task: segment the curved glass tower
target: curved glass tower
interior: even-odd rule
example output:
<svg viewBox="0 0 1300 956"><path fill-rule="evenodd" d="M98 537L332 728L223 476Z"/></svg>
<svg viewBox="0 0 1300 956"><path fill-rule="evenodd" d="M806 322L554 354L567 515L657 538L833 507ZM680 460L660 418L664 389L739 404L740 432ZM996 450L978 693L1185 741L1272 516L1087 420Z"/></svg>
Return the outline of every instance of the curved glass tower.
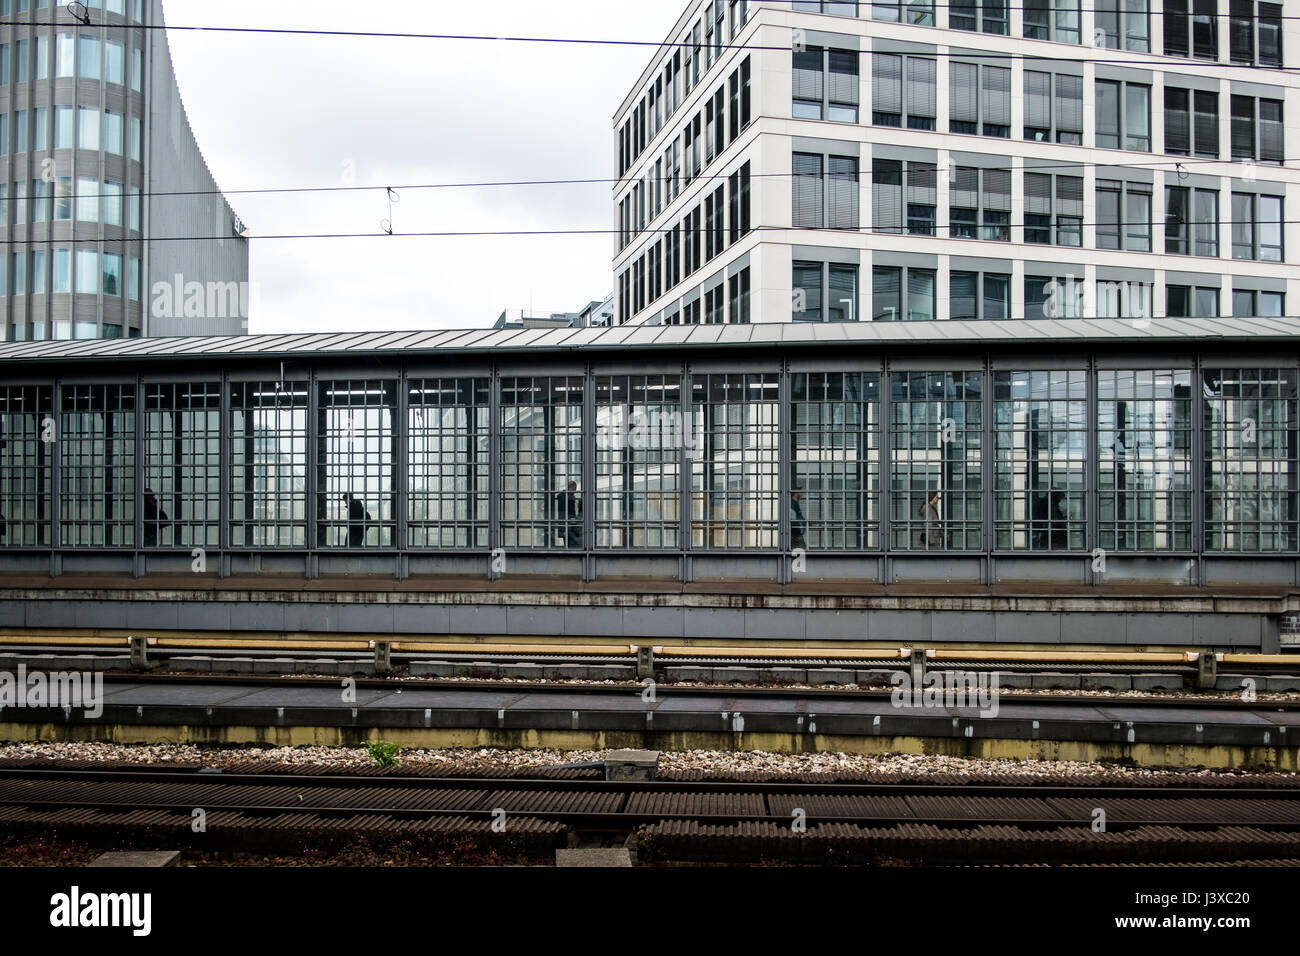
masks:
<svg viewBox="0 0 1300 956"><path fill-rule="evenodd" d="M162 0L88 0L83 4L38 0L0 0L0 313L0 340L111 338L156 335L238 334L247 331L248 247L237 218L218 189L192 134L175 80L165 30L146 28L163 22Z"/></svg>

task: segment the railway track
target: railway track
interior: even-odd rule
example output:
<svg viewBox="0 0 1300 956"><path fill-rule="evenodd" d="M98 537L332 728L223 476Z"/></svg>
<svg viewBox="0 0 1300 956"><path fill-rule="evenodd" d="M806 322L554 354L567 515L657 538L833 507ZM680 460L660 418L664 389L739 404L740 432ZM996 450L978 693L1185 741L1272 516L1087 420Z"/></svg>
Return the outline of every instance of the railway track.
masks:
<svg viewBox="0 0 1300 956"><path fill-rule="evenodd" d="M193 770L8 768L0 768L0 830L55 830L85 834L159 834L201 846L262 844L336 838L405 838L462 832L490 840L503 834L554 842L598 835L640 845L651 856L688 860L771 856L793 860L832 851L858 862L881 856L936 860L1053 859L1067 848L1095 860L1121 860L1154 853L1172 859L1282 858L1300 853L1300 788L1258 786L1249 778L1228 787L1177 786L1148 791L1116 784L1046 785L1021 784L973 785L856 782L612 781L552 777L491 778L217 773ZM195 836L190 825L201 812L205 830ZM1104 833L1095 826L1103 812Z"/></svg>

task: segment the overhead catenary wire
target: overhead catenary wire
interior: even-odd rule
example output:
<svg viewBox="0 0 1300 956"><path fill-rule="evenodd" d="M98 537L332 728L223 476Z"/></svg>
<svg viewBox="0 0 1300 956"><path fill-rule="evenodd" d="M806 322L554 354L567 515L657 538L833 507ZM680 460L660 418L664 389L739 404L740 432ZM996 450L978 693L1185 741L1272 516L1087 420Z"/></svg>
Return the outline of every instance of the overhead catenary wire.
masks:
<svg viewBox="0 0 1300 956"><path fill-rule="evenodd" d="M642 182L671 182L681 180L682 176L606 177L479 181L374 185L262 187L242 189L127 191L120 193L72 193L63 198L73 199L112 198L166 198L220 195L224 196L283 195L325 193L353 193L450 189L503 188L542 186L630 184ZM1133 169L1158 171L1171 167L1174 172L1180 167L1211 164L1240 165L1244 160L1208 158L1157 160L1145 163L1109 163L1082 161L1065 161L1046 163L1026 158L1033 165L1011 166L976 165L970 168L999 172L1038 172L1050 170L1112 169L1119 170ZM728 179L731 173L702 173L694 177L683 189L696 182ZM750 179L791 179L802 174L792 173L753 173ZM1285 169L1284 165L1251 161L1256 170ZM858 175L858 179L871 180L871 170L864 165ZM51 193L41 197L27 196L26 201L51 198ZM1282 163L1300 162L1300 158L1283 158ZM952 162L949 167L963 166L961 162ZM24 201L10 196L12 202Z"/></svg>
<svg viewBox="0 0 1300 956"><path fill-rule="evenodd" d="M174 32L221 33L237 35L272 35L341 38L398 39L443 41L521 43L560 45L704 49L707 44L690 41L662 41L594 38L475 34L429 33L393 31L332 30L280 27L251 27L89 22L78 20L68 26ZM1143 51L1132 51L1130 56L1115 58L1057 57L1039 54L947 51L926 52L926 56L1020 60L1056 61L1080 64L1142 65ZM785 45L723 43L708 48L717 51L758 51L791 52L792 47ZM1228 68L1296 72L1300 67L1268 66L1201 60L1205 64ZM11 26L49 27L61 25L56 21L34 21L6 21ZM1185 62L1182 57L1165 57L1159 60L1147 60L1151 64L1166 65L1170 62ZM1010 35L958 30L976 36L1006 36ZM869 55L875 51L861 50L858 55Z"/></svg>
<svg viewBox="0 0 1300 956"><path fill-rule="evenodd" d="M591 229L509 230L443 230L400 232L312 233L249 235L242 237L250 241L361 239L512 237L542 237L619 235L620 229ZM226 240L237 236L187 236L101 237L33 240L29 239L2 239L0 245L44 245L114 243L200 242ZM836 234L906 236L917 238L938 238L929 234L910 232L905 228L783 226L753 226L748 232L827 232ZM1240 221L1231 219L1197 220L1189 218L1185 222L1190 227L1201 225L1232 225ZM1052 228L1022 223L979 224L975 228ZM671 233L680 223L669 226L644 230L639 235ZM1264 226L1300 224L1300 220L1266 220L1255 224ZM1087 223L1071 224L1081 227L1115 226L1122 229L1127 223ZM1038 248L1087 248L1047 243L1027 243ZM935 223L934 230L958 228L952 224L945 226ZM1003 242L1007 240L985 240L971 238L971 242ZM1134 251L1136 250L1101 250L1096 251Z"/></svg>

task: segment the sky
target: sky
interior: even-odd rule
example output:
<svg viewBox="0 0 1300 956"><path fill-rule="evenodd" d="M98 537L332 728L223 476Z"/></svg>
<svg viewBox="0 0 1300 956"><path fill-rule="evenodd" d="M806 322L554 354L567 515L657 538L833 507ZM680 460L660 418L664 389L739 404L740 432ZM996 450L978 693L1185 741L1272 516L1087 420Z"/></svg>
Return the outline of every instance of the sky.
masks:
<svg viewBox="0 0 1300 956"><path fill-rule="evenodd" d="M198 142L220 187L226 191L311 186L376 186L376 191L228 196L252 234L377 233L391 212L383 187L420 184L563 179L610 179L615 173L613 114L654 53L655 48L394 38L304 37L171 31L169 38L180 91ZM251 333L490 327L504 309L575 312L612 291L613 236L584 236L256 240L250 241ZM457 0L365 5L352 0L318 0L310 5L271 0L164 0L169 25L295 28L662 41L686 6L684 0L494 0L490 3ZM595 184L443 189L399 189L390 215L395 232L462 230L610 229L612 183Z"/></svg>

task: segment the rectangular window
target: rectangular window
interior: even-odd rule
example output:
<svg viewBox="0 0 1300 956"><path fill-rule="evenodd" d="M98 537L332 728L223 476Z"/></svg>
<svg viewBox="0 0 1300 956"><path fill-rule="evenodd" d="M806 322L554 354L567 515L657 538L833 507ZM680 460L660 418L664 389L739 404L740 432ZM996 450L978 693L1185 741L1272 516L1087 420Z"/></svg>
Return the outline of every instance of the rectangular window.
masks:
<svg viewBox="0 0 1300 956"><path fill-rule="evenodd" d="M105 74L104 79L112 83L123 85L125 80L124 73L124 48L122 43L110 40L105 42L104 47L105 58L104 69Z"/></svg>
<svg viewBox="0 0 1300 956"><path fill-rule="evenodd" d="M64 385L58 429L61 542L64 547L129 548L135 545L136 498L135 463L136 385Z"/></svg>
<svg viewBox="0 0 1300 956"><path fill-rule="evenodd" d="M1086 470L1089 423L1087 412L1087 372L1083 370L1056 370L1052 371L1001 371L993 373L995 468L993 511L995 547L1002 551L1084 551L1086 526Z"/></svg>
<svg viewBox="0 0 1300 956"><path fill-rule="evenodd" d="M838 122L858 123L859 85L858 52L809 47L793 53L793 117L808 119L827 119Z"/></svg>
<svg viewBox="0 0 1300 956"><path fill-rule="evenodd" d="M1025 207L1025 242L1071 246L1081 246L1083 194L1083 178L1079 176L1056 175L1026 171L1024 175Z"/></svg>
<svg viewBox="0 0 1300 956"><path fill-rule="evenodd" d="M50 42L51 38L47 35L37 35L35 42L35 56L34 73L37 80L48 79L50 74Z"/></svg>
<svg viewBox="0 0 1300 956"><path fill-rule="evenodd" d="M1193 412L1192 373L1186 370L1139 370L1097 371L1097 415L1099 466L1099 544L1105 549L1119 551L1186 551L1192 548L1192 444Z"/></svg>
<svg viewBox="0 0 1300 956"><path fill-rule="evenodd" d="M1080 37L1080 0L1025 0L1023 11L1023 34L1026 38L1078 44Z"/></svg>
<svg viewBox="0 0 1300 956"><path fill-rule="evenodd" d="M691 459L690 527L692 547L715 549L776 549L779 545L780 485L779 460L780 382L776 374L696 374L692 380L690 431L698 438L695 457Z"/></svg>
<svg viewBox="0 0 1300 956"><path fill-rule="evenodd" d="M28 147L28 122L26 110L17 110L14 114L14 154L26 152Z"/></svg>
<svg viewBox="0 0 1300 956"><path fill-rule="evenodd" d="M70 293L72 289L72 253L70 249L57 247L54 251L53 266L53 293Z"/></svg>
<svg viewBox="0 0 1300 956"><path fill-rule="evenodd" d="M121 183L104 182L103 187L103 222L108 225L121 226L123 222L122 217L122 202L123 188Z"/></svg>
<svg viewBox="0 0 1300 956"><path fill-rule="evenodd" d="M6 535L0 539L0 547L19 548L48 548L50 543L50 519L52 507L53 455L57 452L51 443L42 441L41 436L48 433L45 422L53 415L52 392L50 386L26 386L0 385L0 419L5 422L5 444L0 447L0 513L6 517Z"/></svg>
<svg viewBox="0 0 1300 956"><path fill-rule="evenodd" d="M105 296L120 296L122 292L122 255L113 253L103 253L101 257L102 271L102 288Z"/></svg>
<svg viewBox="0 0 1300 956"><path fill-rule="evenodd" d="M33 151L44 151L49 149L49 111L47 107L39 107L33 110L33 120L34 126L32 147Z"/></svg>
<svg viewBox="0 0 1300 956"><path fill-rule="evenodd" d="M105 111L104 116L104 148L106 152L118 155L123 154L123 114Z"/></svg>
<svg viewBox="0 0 1300 956"><path fill-rule="evenodd" d="M315 443L317 474L322 477L315 489L315 511L317 519L317 540L322 547L348 548L354 550L392 547L395 528L394 445L394 420L398 402L396 380L325 380L317 382L319 434Z"/></svg>
<svg viewBox="0 0 1300 956"><path fill-rule="evenodd" d="M89 150L98 150L100 146L100 129L101 123L99 110L85 107L77 107L78 123L78 148Z"/></svg>
<svg viewBox="0 0 1300 956"><path fill-rule="evenodd" d="M56 149L70 149L75 147L75 132L73 106L55 106L55 132L54 145Z"/></svg>
<svg viewBox="0 0 1300 956"><path fill-rule="evenodd" d="M99 270L98 253L93 250L77 249L76 254L76 292L80 294L98 294L100 275Z"/></svg>
<svg viewBox="0 0 1300 956"><path fill-rule="evenodd" d="M1297 370L1278 368L1205 369L1202 384L1197 390L1204 395L1205 550L1220 552L1295 552L1297 545Z"/></svg>
<svg viewBox="0 0 1300 956"><path fill-rule="evenodd" d="M950 292L949 319L954 320L974 321L985 320L1004 320L1010 317L1010 274L982 273L970 271L951 271L950 276Z"/></svg>
<svg viewBox="0 0 1300 956"><path fill-rule="evenodd" d="M791 380L791 399L793 488L798 496L790 506L791 547L855 551L879 548L881 443L880 438L880 373L815 372L794 374Z"/></svg>
<svg viewBox="0 0 1300 956"><path fill-rule="evenodd" d="M101 79L101 54L100 41L98 37L81 33L78 37L78 77L89 79Z"/></svg>
<svg viewBox="0 0 1300 956"><path fill-rule="evenodd" d="M310 387L306 381L270 381L232 384L230 388L231 419L230 438L231 469L229 510L231 546L245 548L304 548L307 542L308 434Z"/></svg>
<svg viewBox="0 0 1300 956"><path fill-rule="evenodd" d="M1010 241L1010 171L1003 169L984 169L962 166L955 169L950 191L950 230L952 238L977 238L993 241Z"/></svg>
<svg viewBox="0 0 1300 956"><path fill-rule="evenodd" d="M43 179L32 180L32 222L43 222L48 220L49 216L50 195L49 184Z"/></svg>
<svg viewBox="0 0 1300 956"><path fill-rule="evenodd" d="M57 36L56 53L56 76L60 78L70 78L75 76L75 63L76 39L73 34L61 33Z"/></svg>
<svg viewBox="0 0 1300 956"><path fill-rule="evenodd" d="M44 249L32 250L32 271L31 294L47 294L49 287L49 278L47 254Z"/></svg>
<svg viewBox="0 0 1300 956"><path fill-rule="evenodd" d="M981 372L937 371L893 372L889 377L891 397L890 516L890 547L896 550L937 551L974 551L982 548L983 507L982 454L984 377Z"/></svg>
<svg viewBox="0 0 1300 956"><path fill-rule="evenodd" d="M96 222L100 221L100 186L98 180L78 178L77 183L76 210L76 217L77 221Z"/></svg>
<svg viewBox="0 0 1300 956"><path fill-rule="evenodd" d="M891 22L930 26L934 26L934 0L883 0L871 3L871 18L883 22Z"/></svg>
<svg viewBox="0 0 1300 956"><path fill-rule="evenodd" d="M26 282L27 278L26 257L25 252L16 252L11 254L12 265L11 272L11 283L10 294L14 296L21 296L26 294Z"/></svg>
<svg viewBox="0 0 1300 956"><path fill-rule="evenodd" d="M131 88L137 92L142 92L143 82L143 53L141 49L137 48L132 48Z"/></svg>
<svg viewBox="0 0 1300 956"><path fill-rule="evenodd" d="M60 177L56 180L54 192L54 221L71 221L73 212L73 201L71 177Z"/></svg>

